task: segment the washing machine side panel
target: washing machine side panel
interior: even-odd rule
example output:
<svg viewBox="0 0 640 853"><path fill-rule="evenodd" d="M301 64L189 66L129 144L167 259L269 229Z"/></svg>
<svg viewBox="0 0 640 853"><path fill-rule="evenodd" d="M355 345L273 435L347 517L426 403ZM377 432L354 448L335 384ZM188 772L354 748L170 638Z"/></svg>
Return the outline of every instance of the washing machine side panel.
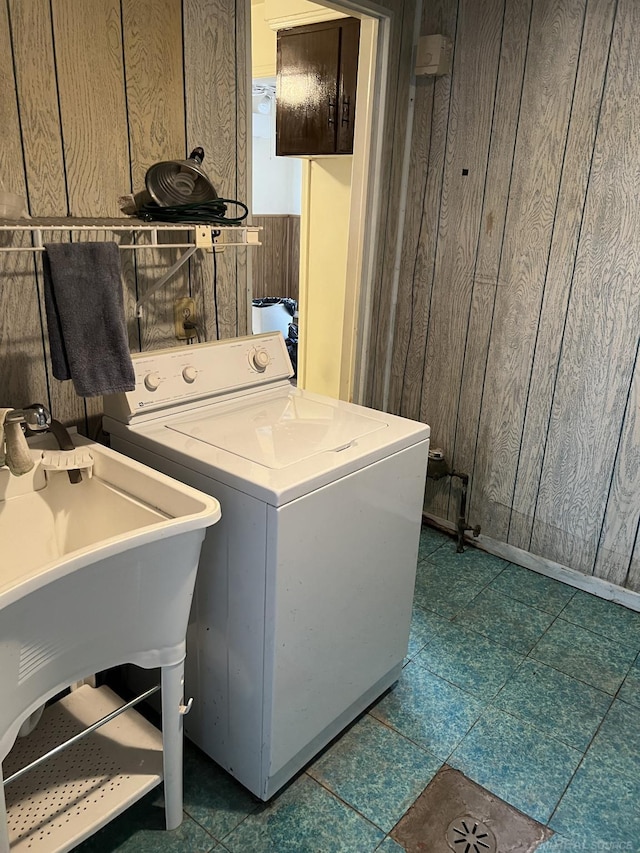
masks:
<svg viewBox="0 0 640 853"><path fill-rule="evenodd" d="M271 778L288 765L277 780L280 784L311 759L313 755L353 719L396 678L407 650L417 558L428 450L428 439L364 468L283 507L268 509L267 609L274 617L266 626L265 651L265 743L269 749L263 761Z"/></svg>
<svg viewBox="0 0 640 853"><path fill-rule="evenodd" d="M264 650L266 505L255 498L123 440L117 438L113 447L127 455L217 498L222 508L222 519L208 530L203 543L187 635L187 655L185 663L185 696L194 698L193 708L184 719L186 736L255 794L262 797L264 772L262 765Z"/></svg>
<svg viewBox="0 0 640 853"><path fill-rule="evenodd" d="M220 522L222 529L204 540L196 585L192 619L187 637L187 657L185 675L185 689L196 698L197 714L185 718L185 733L189 738L253 792L257 794L262 790L262 748L264 649L266 504L217 482L215 489L221 505L227 508Z"/></svg>

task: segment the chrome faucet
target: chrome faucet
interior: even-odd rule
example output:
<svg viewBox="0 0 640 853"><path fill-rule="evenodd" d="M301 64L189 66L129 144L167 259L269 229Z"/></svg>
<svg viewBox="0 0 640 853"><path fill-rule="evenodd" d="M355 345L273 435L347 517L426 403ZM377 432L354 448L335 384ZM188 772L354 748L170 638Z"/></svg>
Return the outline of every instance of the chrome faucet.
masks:
<svg viewBox="0 0 640 853"><path fill-rule="evenodd" d="M45 407L41 404L33 404L22 409L15 409L9 412L6 417L6 422L16 423L22 423L29 432L38 432L48 430L52 420L51 415Z"/></svg>
<svg viewBox="0 0 640 853"><path fill-rule="evenodd" d="M6 417L6 421L22 423L27 433L36 433L48 431L54 435L60 450L65 451L74 450L75 446L66 427L59 421L52 418L50 413L42 404L37 403L9 412ZM72 468L68 473L70 482L74 484L82 481L81 470Z"/></svg>

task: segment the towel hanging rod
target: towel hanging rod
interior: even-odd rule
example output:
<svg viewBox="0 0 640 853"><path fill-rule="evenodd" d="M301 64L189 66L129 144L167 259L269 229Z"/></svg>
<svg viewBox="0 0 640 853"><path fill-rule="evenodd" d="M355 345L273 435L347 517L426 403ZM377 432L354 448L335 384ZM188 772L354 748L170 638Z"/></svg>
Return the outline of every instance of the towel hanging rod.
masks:
<svg viewBox="0 0 640 853"><path fill-rule="evenodd" d="M214 244L222 244L230 246L260 245L259 236L261 226L178 223L145 222L119 218L103 219L94 218L86 219L45 217L29 220L0 220L0 233L15 232L30 232L33 237L33 244L29 246L0 246L0 253L19 252L43 252L43 233L57 231L86 233L96 231L149 234L150 243L118 244L124 250L189 248L193 247L211 250ZM158 232L192 232L191 242L170 243L158 241Z"/></svg>
<svg viewBox="0 0 640 853"><path fill-rule="evenodd" d="M224 247L261 245L258 237L263 226L146 222L119 218L103 219L52 218L48 217L26 220L0 220L0 234L8 232L31 232L34 242L29 246L0 246L0 254L12 252L44 252L42 233L50 231L85 232L93 231L134 232L149 233L150 242L139 244L119 244L120 249L136 250L151 249L186 249L173 265L135 304L135 317L142 317L142 305L175 274L198 249L210 252ZM158 232L192 232L192 241L185 243L158 243Z"/></svg>
<svg viewBox="0 0 640 853"><path fill-rule="evenodd" d="M148 244L119 244L119 249L126 250L165 249L193 248L194 243L150 243ZM0 247L0 254L4 253L23 252L44 252L46 248L43 245L39 246L7 247ZM246 245L243 243L225 243L224 246L237 245Z"/></svg>

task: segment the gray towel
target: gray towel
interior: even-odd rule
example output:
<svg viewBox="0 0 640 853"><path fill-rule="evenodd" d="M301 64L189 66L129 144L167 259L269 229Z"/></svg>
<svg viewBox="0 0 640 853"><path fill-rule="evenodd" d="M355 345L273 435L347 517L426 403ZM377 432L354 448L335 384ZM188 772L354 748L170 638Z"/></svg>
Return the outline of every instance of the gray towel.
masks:
<svg viewBox="0 0 640 853"><path fill-rule="evenodd" d="M54 378L61 380L72 379L77 395L89 397L132 390L135 386L135 376L128 343L124 313L120 263L120 250L115 242L46 244L43 261L45 304Z"/></svg>

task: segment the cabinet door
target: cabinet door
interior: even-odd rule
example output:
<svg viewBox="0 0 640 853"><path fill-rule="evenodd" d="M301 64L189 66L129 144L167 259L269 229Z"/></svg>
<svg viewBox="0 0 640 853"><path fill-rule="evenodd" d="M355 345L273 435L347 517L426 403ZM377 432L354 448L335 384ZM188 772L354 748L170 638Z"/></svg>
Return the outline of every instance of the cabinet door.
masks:
<svg viewBox="0 0 640 853"><path fill-rule="evenodd" d="M353 153L353 147L356 99L356 91L360 26L360 21L356 19L345 19L341 25L341 37L338 93L336 153Z"/></svg>
<svg viewBox="0 0 640 853"><path fill-rule="evenodd" d="M334 25L295 29L279 32L277 45L276 150L277 155L328 154L335 153L338 116L337 110L340 49L340 29Z"/></svg>

